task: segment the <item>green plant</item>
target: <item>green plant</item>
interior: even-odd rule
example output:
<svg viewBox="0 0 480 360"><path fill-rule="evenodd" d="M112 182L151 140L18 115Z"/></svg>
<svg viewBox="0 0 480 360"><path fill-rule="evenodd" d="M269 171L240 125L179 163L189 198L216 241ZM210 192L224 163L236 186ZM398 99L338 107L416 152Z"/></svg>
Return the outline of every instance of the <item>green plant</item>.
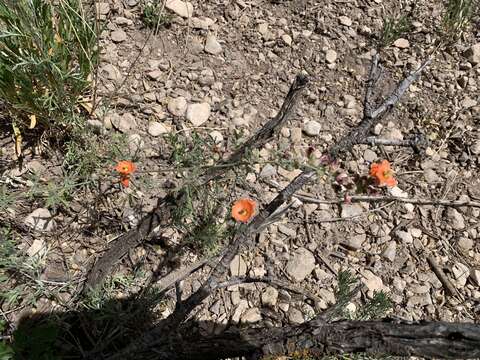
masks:
<svg viewBox="0 0 480 360"><path fill-rule="evenodd" d="M142 20L145 25L149 28L153 29L157 32L160 28L165 27L169 27L172 20L172 15L168 14L163 11L163 2L161 2L157 1L150 3L145 4L143 9Z"/></svg>
<svg viewBox="0 0 480 360"><path fill-rule="evenodd" d="M96 32L92 21L88 19L83 9L81 0L61 0L57 1L37 0L5 0L0 3L0 95L4 100L17 136L21 135L28 128L48 129L54 126L58 129L69 129L79 120L78 116L73 116L78 98L90 87L90 75L97 64L98 50L96 43Z"/></svg>
<svg viewBox="0 0 480 360"><path fill-rule="evenodd" d="M409 32L412 26L410 17L407 15L403 15L395 18L389 17L383 18L383 26L381 34L379 40L379 47L382 48L390 46L393 42L404 35Z"/></svg>
<svg viewBox="0 0 480 360"><path fill-rule="evenodd" d="M466 26L470 23L474 12L474 7L479 5L473 0L448 0L445 13L443 19L443 23L444 29L448 38L452 41L457 40L461 35Z"/></svg>

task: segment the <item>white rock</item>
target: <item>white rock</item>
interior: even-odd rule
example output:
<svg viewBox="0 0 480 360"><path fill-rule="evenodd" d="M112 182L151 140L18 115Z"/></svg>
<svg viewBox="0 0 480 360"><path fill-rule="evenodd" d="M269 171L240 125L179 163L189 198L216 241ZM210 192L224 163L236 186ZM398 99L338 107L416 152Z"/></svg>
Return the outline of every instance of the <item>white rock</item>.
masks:
<svg viewBox="0 0 480 360"><path fill-rule="evenodd" d="M110 7L109 3L105 2L99 2L101 3L96 3L97 11L98 14L101 15L107 15L110 11Z"/></svg>
<svg viewBox="0 0 480 360"><path fill-rule="evenodd" d="M341 24L345 26L350 26L352 25L352 21L349 17L345 16L341 16L338 18L340 23Z"/></svg>
<svg viewBox="0 0 480 360"><path fill-rule="evenodd" d="M196 104L189 104L186 113L186 118L195 126L200 126L205 123L208 119L210 115L210 105L207 103L200 103Z"/></svg>
<svg viewBox="0 0 480 360"><path fill-rule="evenodd" d="M292 38L291 36L287 34L283 34L281 37L285 44L288 44L286 45L291 46L292 44Z"/></svg>
<svg viewBox="0 0 480 360"><path fill-rule="evenodd" d="M472 268L470 272L470 277L475 284L480 287L480 270Z"/></svg>
<svg viewBox="0 0 480 360"><path fill-rule="evenodd" d="M267 286L269 287L265 288L261 296L261 298L263 305L273 307L276 305L278 298L278 290L271 286Z"/></svg>
<svg viewBox="0 0 480 360"><path fill-rule="evenodd" d="M45 208L38 208L28 215L27 216L24 221L25 224L34 230L39 231L52 231L55 227L55 223L49 210Z"/></svg>
<svg viewBox="0 0 480 360"><path fill-rule="evenodd" d="M208 30L208 28L214 24L214 20L210 18L206 17L194 17L192 18L191 19L191 24L193 28L198 29Z"/></svg>
<svg viewBox="0 0 480 360"><path fill-rule="evenodd" d="M105 75L108 80L112 80L116 82L118 82L122 79L122 75L118 68L111 64L107 64L103 66L102 66L100 70L100 73Z"/></svg>
<svg viewBox="0 0 480 360"><path fill-rule="evenodd" d="M118 29L120 30L116 30L111 33L111 37L112 41L117 43L125 41L127 39L127 35L124 30Z"/></svg>
<svg viewBox="0 0 480 360"><path fill-rule="evenodd" d="M288 319L291 324L301 324L305 322L304 317L301 311L291 306L288 312Z"/></svg>
<svg viewBox="0 0 480 360"><path fill-rule="evenodd" d="M465 286L467 279L470 274L470 270L468 266L467 266L462 263L458 262L457 264L456 262L452 268L452 271L455 278L456 282L458 288L462 288Z"/></svg>
<svg viewBox="0 0 480 360"><path fill-rule="evenodd" d="M168 129L161 123L160 122L152 121L151 123L150 121L148 128L148 132L151 136L156 137L166 133L168 133Z"/></svg>
<svg viewBox="0 0 480 360"><path fill-rule="evenodd" d="M214 130L210 132L209 135L213 140L216 143L214 144L219 144L223 142L224 138L221 132L217 130Z"/></svg>
<svg viewBox="0 0 480 360"><path fill-rule="evenodd" d="M179 117L184 116L187 109L187 102L185 98L181 96L176 98L171 98L168 103L167 106L168 111L173 115Z"/></svg>
<svg viewBox="0 0 480 360"><path fill-rule="evenodd" d="M399 38L392 44L396 47L402 49L408 48L409 46L409 42L408 40L403 38Z"/></svg>
<svg viewBox="0 0 480 360"><path fill-rule="evenodd" d="M248 307L248 303L245 299L241 299L238 304L237 308L235 310L233 316L232 314L232 319L231 319L233 323L238 323L242 314Z"/></svg>
<svg viewBox="0 0 480 360"><path fill-rule="evenodd" d="M192 3L188 1L174 0L167 0L165 4L165 7L181 17L188 18L193 16L193 12L194 10L193 5Z"/></svg>
<svg viewBox="0 0 480 360"><path fill-rule="evenodd" d="M274 176L277 174L277 170L276 169L273 165L269 164L266 164L262 169L259 175L263 178L269 178Z"/></svg>
<svg viewBox="0 0 480 360"><path fill-rule="evenodd" d="M335 63L335 62L337 58L337 52L334 50L330 49L328 50L327 50L325 54L325 58L326 62L330 64Z"/></svg>
<svg viewBox="0 0 480 360"><path fill-rule="evenodd" d="M455 209L450 207L447 211L447 216L450 223L453 229L458 230L463 230L465 227L465 223L463 215Z"/></svg>
<svg viewBox="0 0 480 360"><path fill-rule="evenodd" d="M218 41L214 35L208 35L206 41L204 50L208 53L213 55L217 55L221 53L223 50L221 45Z"/></svg>
<svg viewBox="0 0 480 360"><path fill-rule="evenodd" d="M255 323L261 321L262 319L261 313L259 309L259 308L254 307L256 308L251 308L247 310L241 315L240 320L241 323Z"/></svg>
<svg viewBox="0 0 480 360"><path fill-rule="evenodd" d="M396 237L404 243L406 244L410 244L413 243L413 238L411 234L408 232L399 230L395 232Z"/></svg>
<svg viewBox="0 0 480 360"><path fill-rule="evenodd" d="M361 272L362 277L362 281L368 289L367 295L369 298L373 298L374 292L378 292L382 290L384 290L384 286L383 282L381 278L374 274L369 270L363 270L363 272Z"/></svg>
<svg viewBox="0 0 480 360"><path fill-rule="evenodd" d="M240 255L236 255L230 264L230 274L233 276L245 276L247 271L247 266L245 262L241 256Z"/></svg>
<svg viewBox="0 0 480 360"><path fill-rule="evenodd" d="M317 121L311 120L304 125L303 130L307 135L312 136L318 136L321 130L321 125Z"/></svg>
<svg viewBox="0 0 480 360"><path fill-rule="evenodd" d="M355 204L342 204L341 207L341 217L343 218L347 218L360 215L364 212L364 208L359 204L353 203Z"/></svg>
<svg viewBox="0 0 480 360"><path fill-rule="evenodd" d="M475 65L480 64L480 43L477 43L469 48L465 53L465 55L470 63L473 65Z"/></svg>
<svg viewBox="0 0 480 360"><path fill-rule="evenodd" d="M128 137L128 146L131 153L136 153L143 149L145 143L142 136L139 134L134 133L136 134L130 134Z"/></svg>
<svg viewBox="0 0 480 360"><path fill-rule="evenodd" d="M47 250L46 245L44 241L40 239L34 239L33 243L32 244L28 249L26 254L30 257L39 257L43 256L46 252Z"/></svg>
<svg viewBox="0 0 480 360"><path fill-rule="evenodd" d="M359 250L362 246L366 239L366 235L364 234L359 234L357 235L349 235L346 240L347 241L342 242L343 245L349 249L355 251Z"/></svg>
<svg viewBox="0 0 480 360"><path fill-rule="evenodd" d="M478 141L474 142L470 148L470 151L475 155L479 155L480 153L480 140L476 140Z"/></svg>
<svg viewBox="0 0 480 360"><path fill-rule="evenodd" d="M134 115L130 113L124 113L122 116L114 115L111 118L112 123L113 127L123 133L125 133L132 129L136 127L136 124Z"/></svg>
<svg viewBox="0 0 480 360"><path fill-rule="evenodd" d="M313 254L308 250L304 248L300 248L295 251L293 256L287 263L286 268L286 272L292 277L294 281L299 282L303 281L313 270L315 267L315 258Z"/></svg>
<svg viewBox="0 0 480 360"><path fill-rule="evenodd" d="M392 262L393 262L396 256L396 247L397 249L396 242L394 241L390 241L392 242L389 242L383 251L381 255L388 260Z"/></svg>
<svg viewBox="0 0 480 360"><path fill-rule="evenodd" d="M153 80L157 80L162 76L163 72L161 70L157 69L152 71L151 71L148 73L147 74L148 77Z"/></svg>

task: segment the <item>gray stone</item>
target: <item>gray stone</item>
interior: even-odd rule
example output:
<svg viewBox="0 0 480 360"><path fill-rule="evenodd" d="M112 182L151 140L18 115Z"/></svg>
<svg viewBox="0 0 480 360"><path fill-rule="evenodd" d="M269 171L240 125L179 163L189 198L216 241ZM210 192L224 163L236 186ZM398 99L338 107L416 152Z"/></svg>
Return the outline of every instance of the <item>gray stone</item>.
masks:
<svg viewBox="0 0 480 360"><path fill-rule="evenodd" d="M332 64L337 60L337 52L331 49L330 49L326 51L325 55L325 59L327 63Z"/></svg>
<svg viewBox="0 0 480 360"><path fill-rule="evenodd" d="M241 323L247 323L245 324L251 323L255 323L261 321L262 319L261 313L259 309L259 308L254 307L256 308L251 308L247 310L241 315L240 320Z"/></svg>
<svg viewBox="0 0 480 360"><path fill-rule="evenodd" d="M408 48L409 46L410 45L408 40L403 38L398 38L400 39L395 40L393 44L396 47L402 49Z"/></svg>
<svg viewBox="0 0 480 360"><path fill-rule="evenodd" d="M317 121L311 120L304 125L303 130L305 133L306 134L310 136L318 136L321 130L321 125Z"/></svg>
<svg viewBox="0 0 480 360"><path fill-rule="evenodd" d="M343 245L349 249L355 251L359 250L362 246L366 239L366 235L364 234L357 234L359 235L354 235L348 236L348 237L345 242L342 242Z"/></svg>
<svg viewBox="0 0 480 360"><path fill-rule="evenodd" d="M424 171L424 176L427 183L432 184L438 183L441 179L433 169L429 168L425 170Z"/></svg>
<svg viewBox="0 0 480 360"><path fill-rule="evenodd" d="M230 264L230 274L233 276L245 276L247 271L247 266L245 262L241 256L240 255L236 255L233 259Z"/></svg>
<svg viewBox="0 0 480 360"><path fill-rule="evenodd" d="M162 76L163 72L161 70L157 69L157 70L150 71L147 75L150 79L155 80L157 80Z"/></svg>
<svg viewBox="0 0 480 360"><path fill-rule="evenodd" d="M308 250L304 248L300 248L295 251L293 256L287 263L286 268L286 272L292 277L294 281L299 282L303 281L313 270L315 267L315 258L313 254Z"/></svg>
<svg viewBox="0 0 480 360"><path fill-rule="evenodd" d="M193 125L198 127L205 123L208 119L210 115L210 105L207 103L199 103L197 104L192 104L188 105L186 113L186 117L192 124Z"/></svg>
<svg viewBox="0 0 480 360"><path fill-rule="evenodd" d="M248 303L246 300L242 299L241 299L238 304L237 308L235 310L233 316L232 314L232 319L231 319L233 323L238 323L240 320L240 318L243 313L248 307Z"/></svg>
<svg viewBox="0 0 480 360"><path fill-rule="evenodd" d="M126 113L120 116L112 116L111 119L113 127L123 133L125 133L132 129L136 127L135 117L130 113Z"/></svg>
<svg viewBox="0 0 480 360"><path fill-rule="evenodd" d="M288 319L290 323L296 325L304 323L305 321L304 317L301 311L291 306L288 312Z"/></svg>
<svg viewBox="0 0 480 360"><path fill-rule="evenodd" d="M340 23L341 24L345 26L349 26L348 27L352 25L352 21L349 17L345 16L341 16L338 18Z"/></svg>
<svg viewBox="0 0 480 360"><path fill-rule="evenodd" d="M187 110L187 102L185 98L181 96L176 98L171 98L168 103L167 106L168 111L173 115L179 117L184 116Z"/></svg>
<svg viewBox="0 0 480 360"><path fill-rule="evenodd" d="M214 35L208 35L206 41L204 50L208 53L213 55L217 55L221 53L222 53L223 50L221 45L218 41Z"/></svg>
<svg viewBox="0 0 480 360"><path fill-rule="evenodd" d="M111 37L112 41L117 43L125 41L127 39L127 35L124 30L119 29L117 30L116 30L111 33Z"/></svg>
<svg viewBox="0 0 480 360"><path fill-rule="evenodd" d="M210 132L209 135L215 143L215 144L219 144L223 142L224 138L221 132L217 130L214 130Z"/></svg>
<svg viewBox="0 0 480 360"><path fill-rule="evenodd" d="M342 204L341 207L341 217L343 218L347 218L356 216L361 215L364 211L363 207L359 204L353 203L355 204Z"/></svg>
<svg viewBox="0 0 480 360"><path fill-rule="evenodd" d="M456 281L456 284L458 288L462 288L465 286L467 279L470 275L470 271L469 267L462 263L458 262L452 267L452 271Z"/></svg>
<svg viewBox="0 0 480 360"><path fill-rule="evenodd" d="M447 217L450 223L450 224L454 230L463 230L465 227L465 223L463 215L460 212L453 208L449 208L447 211Z"/></svg>
<svg viewBox="0 0 480 360"><path fill-rule="evenodd" d="M167 0L165 4L165 7L179 16L186 18L193 16L193 12L194 10L193 5L192 3L188 1L174 0Z"/></svg>
<svg viewBox="0 0 480 360"><path fill-rule="evenodd" d="M30 257L42 257L47 252L47 248L45 243L44 240L40 239L34 239L33 243L32 244L27 250L27 255Z"/></svg>
<svg viewBox="0 0 480 360"><path fill-rule="evenodd" d="M381 255L386 259L392 262L393 262L396 256L396 250L397 246L395 241L390 241L386 246Z"/></svg>
<svg viewBox="0 0 480 360"><path fill-rule="evenodd" d="M161 123L160 122L152 121L151 123L150 121L148 128L148 132L151 136L156 137L166 133L168 133L168 129Z"/></svg>
<svg viewBox="0 0 480 360"><path fill-rule="evenodd" d="M361 272L362 278L362 282L364 283L368 290L367 295L370 299L371 298L373 297L374 293L379 291L384 290L384 286L383 282L381 278L374 274L369 270L364 270Z"/></svg>
<svg viewBox="0 0 480 360"><path fill-rule="evenodd" d="M262 293L261 298L263 305L273 307L276 305L278 298L278 290L271 286L267 286Z"/></svg>
<svg viewBox="0 0 480 360"><path fill-rule="evenodd" d="M460 238L457 243L458 247L463 250L466 251L468 251L472 249L474 245L474 241L472 239L464 237L460 237Z"/></svg>
<svg viewBox="0 0 480 360"><path fill-rule="evenodd" d="M52 231L55 227L55 223L49 210L45 208L38 208L28 215L27 216L24 221L25 225L26 225L34 230L39 231Z"/></svg>
<svg viewBox="0 0 480 360"><path fill-rule="evenodd" d="M191 19L191 26L196 29L208 30L210 26L211 26L214 24L214 20L210 18L206 17L194 17L192 18Z"/></svg>
<svg viewBox="0 0 480 360"><path fill-rule="evenodd" d="M110 7L109 3L105 2L99 2L101 3L96 3L97 11L98 15L107 15L110 11Z"/></svg>
<svg viewBox="0 0 480 360"><path fill-rule="evenodd" d="M259 175L263 178L269 178L274 176L277 174L277 170L276 169L273 165L269 164L266 164L262 169Z"/></svg>
<svg viewBox="0 0 480 360"><path fill-rule="evenodd" d="M139 134L134 133L136 134L130 134L128 137L128 146L131 153L136 153L143 149L145 143L142 136Z"/></svg>
<svg viewBox="0 0 480 360"><path fill-rule="evenodd" d="M479 155L480 153L480 140L478 140L472 144L470 148L471 153L475 155Z"/></svg>
<svg viewBox="0 0 480 360"><path fill-rule="evenodd" d="M465 56L471 64L475 66L475 65L480 64L480 43L477 43L472 46L465 52Z"/></svg>
<svg viewBox="0 0 480 360"><path fill-rule="evenodd" d="M399 230L395 232L395 236L404 243L406 244L410 244L413 243L413 239L412 235L408 232Z"/></svg>
<svg viewBox="0 0 480 360"><path fill-rule="evenodd" d="M363 156L365 161L369 162L373 162L377 160L378 156L377 155L374 151L370 149L366 149L364 152Z"/></svg>
<svg viewBox="0 0 480 360"><path fill-rule="evenodd" d="M112 81L118 82L122 80L122 75L118 68L111 64L107 64L103 66L102 66L100 70L101 75L105 74L107 79L110 80L114 80Z"/></svg>
<svg viewBox="0 0 480 360"><path fill-rule="evenodd" d="M476 269L472 268L470 272L470 277L473 282L478 286L480 287L480 269Z"/></svg>

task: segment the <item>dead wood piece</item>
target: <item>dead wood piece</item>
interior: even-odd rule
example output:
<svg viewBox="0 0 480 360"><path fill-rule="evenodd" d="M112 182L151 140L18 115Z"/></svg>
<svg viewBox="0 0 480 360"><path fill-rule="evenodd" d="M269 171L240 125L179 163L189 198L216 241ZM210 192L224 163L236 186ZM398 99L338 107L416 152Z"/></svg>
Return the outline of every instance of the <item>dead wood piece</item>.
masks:
<svg viewBox="0 0 480 360"><path fill-rule="evenodd" d="M457 296L458 292L440 267L432 255L428 255L430 256L427 256L427 260L432 270L442 284L446 292L449 296Z"/></svg>
<svg viewBox="0 0 480 360"><path fill-rule="evenodd" d="M165 199L160 199L156 209L143 218L137 228L131 230L111 243L109 248L95 264L89 272L84 290L94 288L100 284L108 274L110 274L113 266L131 249L142 243L156 227L163 223L167 223L170 219L170 212L165 212L162 208L165 204ZM203 183L210 181L227 171L229 167L220 165L231 165L237 163L250 150L260 148L267 143L288 119L292 113L302 91L308 85L308 77L303 74L298 74L293 82L282 106L277 115L269 121L253 136L226 160L218 165L206 170L205 175L201 176L199 180Z"/></svg>
<svg viewBox="0 0 480 360"><path fill-rule="evenodd" d="M152 343L136 343L135 352L118 354L107 358L108 360L129 359L141 360L145 359L172 360L182 359L211 360L255 355L262 356L287 356L297 351L307 353L320 358L324 355L354 353L366 353L370 355L413 356L428 358L457 359L468 359L480 357L480 325L442 322L407 322L386 320L382 321L352 321L348 320L329 323L319 320L314 320L301 325L272 328L232 328L218 335L208 336L201 336L197 334L183 334L177 337L157 336Z"/></svg>

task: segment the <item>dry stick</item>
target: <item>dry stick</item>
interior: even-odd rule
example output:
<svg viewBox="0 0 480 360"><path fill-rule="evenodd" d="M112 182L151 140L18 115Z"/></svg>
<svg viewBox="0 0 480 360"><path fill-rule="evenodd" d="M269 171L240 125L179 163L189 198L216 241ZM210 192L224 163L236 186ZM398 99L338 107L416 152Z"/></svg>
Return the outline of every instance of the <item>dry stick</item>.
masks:
<svg viewBox="0 0 480 360"><path fill-rule="evenodd" d="M298 294L302 295L316 303L321 302L321 299L317 296L301 287L293 285L289 282L271 277L235 277L227 281L221 282L216 285L214 289L215 290L231 286L239 285L249 283L265 283L277 286Z"/></svg>
<svg viewBox="0 0 480 360"><path fill-rule="evenodd" d="M176 310L158 327L143 335L139 342L128 346L110 359L121 359L128 355L159 343L159 338L167 331L174 331L188 316L191 311L209 296L228 271L228 266L242 245L247 244L262 225L264 221L286 202L290 200L299 189L316 177L316 170L304 170L273 199L253 220L236 235L231 243L223 250L221 259L202 286L188 298L183 301L180 307ZM401 97L413 81L417 80L422 70L432 61L430 56L419 68L399 84L389 97L374 111L368 110L360 124L329 150L328 155L333 159L343 151L350 151L354 145L365 138L372 127L376 125L381 119ZM378 53L373 56L370 74L369 83L373 83L372 79L377 73L379 57ZM369 102L369 94L364 98Z"/></svg>
<svg viewBox="0 0 480 360"><path fill-rule="evenodd" d="M430 359L475 359L480 357L480 326L476 324L420 321L422 322L392 321L358 321L346 320L329 323L321 320L313 320L300 325L289 325L271 328L267 327L231 327L222 333L203 336L197 332L183 332L180 336L160 335L155 346L143 348L131 357L124 357L119 359L154 360L183 360L187 359L204 360L222 359L260 355L264 358L290 357L296 351L305 352L312 358L322 358L326 355L344 355L350 353L365 353L372 356L383 354L408 357L413 356ZM191 322L191 326L200 327L202 323ZM108 360L118 359L118 357L109 357Z"/></svg>
<svg viewBox="0 0 480 360"><path fill-rule="evenodd" d="M407 198L392 196L352 196L348 197L348 201L353 202L389 202L393 201L403 203L407 203L415 205L436 205L450 207L471 207L480 208L480 202L447 200L431 199L423 199ZM345 198L340 199L328 200L321 199L305 195L296 194L295 197L302 201L307 203L324 204L338 204L345 203Z"/></svg>
<svg viewBox="0 0 480 360"><path fill-rule="evenodd" d="M455 296L458 295L458 292L444 273L440 267L437 263L432 255L428 255L430 256L427 256L427 260L431 268L435 274L442 284L445 289L447 294L451 296Z"/></svg>
<svg viewBox="0 0 480 360"><path fill-rule="evenodd" d="M166 224L170 218L170 205L166 198L160 198L157 203L157 207L140 221L138 227L127 232L111 243L110 247L95 264L89 272L84 290L96 287L100 284L107 275L111 273L112 268L128 251L143 242L152 232L159 225ZM242 158L248 150L260 148L274 136L288 119L302 91L306 86L308 82L308 78L303 74L298 74L291 86L283 104L277 115L266 123L261 129L227 159L211 169L207 169L204 175L200 177L199 181L205 183L224 173Z"/></svg>

